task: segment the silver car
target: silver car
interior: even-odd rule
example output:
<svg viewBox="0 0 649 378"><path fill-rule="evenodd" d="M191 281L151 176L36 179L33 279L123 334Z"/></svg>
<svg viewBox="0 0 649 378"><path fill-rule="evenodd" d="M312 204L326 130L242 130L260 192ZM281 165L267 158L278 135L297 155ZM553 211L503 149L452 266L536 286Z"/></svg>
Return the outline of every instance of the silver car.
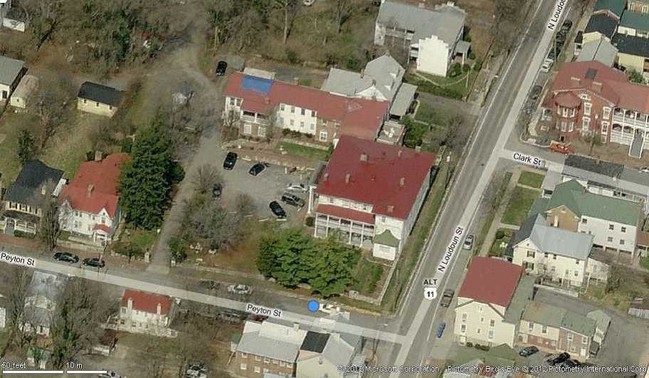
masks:
<svg viewBox="0 0 649 378"><path fill-rule="evenodd" d="M471 250L473 246L474 240L474 235L468 235L465 240L463 245L463 249L467 250Z"/></svg>
<svg viewBox="0 0 649 378"><path fill-rule="evenodd" d="M252 293L252 290L249 286L241 284L236 284L238 285L232 285L228 286L228 292L235 294L244 295L248 295Z"/></svg>

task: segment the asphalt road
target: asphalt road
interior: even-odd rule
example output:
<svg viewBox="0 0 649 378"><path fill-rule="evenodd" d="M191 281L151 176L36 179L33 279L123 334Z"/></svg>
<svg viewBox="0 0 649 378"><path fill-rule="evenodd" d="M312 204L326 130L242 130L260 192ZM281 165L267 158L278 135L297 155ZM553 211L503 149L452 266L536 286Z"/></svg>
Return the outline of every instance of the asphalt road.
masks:
<svg viewBox="0 0 649 378"><path fill-rule="evenodd" d="M501 152L513 131L518 113L533 83L541 63L548 48L552 33L546 27L549 16L555 5L552 1L539 1L533 9L532 22L495 85L495 91L479 118L477 131L470 143L469 151L442 212L437 228L433 234L420 269L415 275L412 289L409 291L395 326L400 333L407 327L406 339L412 340L412 343L393 348L393 352L386 358L380 358L379 365L390 366L418 366L428 359L435 341L435 329L446 310L439 311L438 300L428 301L423 299L422 283L424 278L435 276L440 261L450 242L453 233L459 225L466 229L466 233L476 233L470 227L483 192L493 173L504 168L500 162ZM468 259L468 253L459 250L454 253L460 257L453 266L453 257L440 285L440 292L447 286L445 280L451 277L448 287L457 287L464 267L463 263ZM446 332L452 333L452 327L447 327Z"/></svg>

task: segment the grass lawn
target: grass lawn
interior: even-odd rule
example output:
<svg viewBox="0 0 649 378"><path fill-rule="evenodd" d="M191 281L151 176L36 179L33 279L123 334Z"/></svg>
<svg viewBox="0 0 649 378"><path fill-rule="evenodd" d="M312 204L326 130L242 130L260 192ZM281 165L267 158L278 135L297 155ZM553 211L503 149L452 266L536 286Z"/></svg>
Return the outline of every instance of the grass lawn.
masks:
<svg viewBox="0 0 649 378"><path fill-rule="evenodd" d="M520 176L518 182L519 184L528 186L536 188L541 188L542 183L544 179L544 175L532 172L527 171L523 171Z"/></svg>
<svg viewBox="0 0 649 378"><path fill-rule="evenodd" d="M495 216L495 211L491 209L496 209L500 206L500 202L502 198L502 195L506 189L507 186L510 181L512 176L512 172L506 172L504 176L499 183L498 191L498 195L494 196L498 202L497 204L486 204L488 208L484 217L484 222L481 227L480 232L477 236L476 246L477 247L473 249L475 254L479 253L481 247L485 239L493 221Z"/></svg>
<svg viewBox="0 0 649 378"><path fill-rule="evenodd" d="M498 229L496 234L502 233L503 237L499 239L495 239L489 251L488 256L494 256L499 257L503 256L506 248L510 240L514 230L506 229Z"/></svg>
<svg viewBox="0 0 649 378"><path fill-rule="evenodd" d="M640 260L640 265L644 268L648 270L649 270L649 257L641 257Z"/></svg>
<svg viewBox="0 0 649 378"><path fill-rule="evenodd" d="M458 99L461 99L465 97L470 89L473 81L477 78L478 72L472 70L467 73L463 73L459 76L452 78L420 73L421 76L415 75L408 75L406 81L412 84L419 86L419 90L436 95Z"/></svg>
<svg viewBox="0 0 649 378"><path fill-rule="evenodd" d="M220 251L214 255L207 254L200 256L205 262L205 266L216 266L220 268L229 268L233 270L248 273L259 274L256 264L258 250L260 242L263 237L276 231L279 226L274 222L259 222L251 218L250 224L246 229L252 232L245 233L242 241L231 249ZM191 252L190 257L195 256Z"/></svg>
<svg viewBox="0 0 649 378"><path fill-rule="evenodd" d="M446 118L439 112L426 104L420 102L417 109L415 116L415 120L427 123L427 124L442 125L446 125Z"/></svg>
<svg viewBox="0 0 649 378"><path fill-rule="evenodd" d="M354 276L355 282L350 289L360 292L361 294L371 296L375 291L380 280L381 280L383 273L387 271L386 267L380 264L371 261L365 258L360 258Z"/></svg>
<svg viewBox="0 0 649 378"><path fill-rule="evenodd" d="M290 154L299 156L314 160L321 161L327 160L328 156L328 151L324 150L287 142L281 142L279 147Z"/></svg>
<svg viewBox="0 0 649 378"><path fill-rule="evenodd" d="M14 181L20 170L21 166L17 156L18 146L18 139L20 134L23 129L28 129L35 135L34 131L25 125L31 125L37 122L34 117L26 113L13 113L7 110L3 115L0 121L0 156L3 156L0 160L0 172L2 175L3 182L7 185Z"/></svg>
<svg viewBox="0 0 649 378"><path fill-rule="evenodd" d="M517 186L512 193L509 203L501 220L503 223L520 226L527 217L527 215L534 201L539 195L538 191Z"/></svg>
<svg viewBox="0 0 649 378"><path fill-rule="evenodd" d="M146 251L150 249L153 245L155 243L156 235L155 231L137 230L127 230L122 234L121 241L124 242L130 242L138 246L142 251Z"/></svg>
<svg viewBox="0 0 649 378"><path fill-rule="evenodd" d="M613 307L621 310L625 312L628 310L631 300L636 297L645 297L649 296L649 273L640 272L636 270L632 270L620 265L612 265L607 286L601 285L589 285L586 295L588 299L606 307Z"/></svg>

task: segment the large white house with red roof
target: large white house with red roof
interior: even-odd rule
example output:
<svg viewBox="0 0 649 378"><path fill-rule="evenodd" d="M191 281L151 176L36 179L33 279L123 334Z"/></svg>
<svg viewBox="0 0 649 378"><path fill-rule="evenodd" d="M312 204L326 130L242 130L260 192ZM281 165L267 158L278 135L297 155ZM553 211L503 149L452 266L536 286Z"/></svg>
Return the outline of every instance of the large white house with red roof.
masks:
<svg viewBox="0 0 649 378"><path fill-rule="evenodd" d="M174 311L174 301L169 297L162 295L127 289L125 289L122 298L118 320L117 329L124 331L135 333L142 333L160 336L175 336L175 332L169 328Z"/></svg>
<svg viewBox="0 0 649 378"><path fill-rule="evenodd" d="M314 141L322 143L335 142L342 135L350 135L365 139L374 140L378 137L384 121L388 115L390 103L386 102L338 96L319 89L301 86L265 78L238 73L230 74L224 91L225 99L224 120L227 125L238 127L241 135L262 138L272 137L272 128L286 129L314 136Z"/></svg>
<svg viewBox="0 0 649 378"><path fill-rule="evenodd" d="M342 241L359 247L372 250L374 257L394 261L402 249L413 227L431 183L430 174L435 161L434 155L402 147L385 144L349 136L342 136L337 145L328 164L319 177L313 201L309 201L310 212L316 212L314 236L324 238L337 231Z"/></svg>
<svg viewBox="0 0 649 378"><path fill-rule="evenodd" d="M120 153L109 155L103 160L98 157L95 161L89 161L81 164L74 178L64 187L61 197L62 203L59 215L61 228L74 234L84 236L99 244L109 243L120 220L119 201L117 189L121 166L128 158L127 154Z"/></svg>
<svg viewBox="0 0 649 378"><path fill-rule="evenodd" d="M526 306L533 299L534 279L530 276L525 276L523 267L502 260L485 257L473 257L459 292L455 311L454 334L456 341L464 344L468 342L475 344L494 346L506 344L513 348L515 343L521 319Z"/></svg>
<svg viewBox="0 0 649 378"><path fill-rule="evenodd" d="M649 87L630 82L624 73L596 61L565 63L559 70L543 103L544 113L541 121L564 140L579 135L599 135L603 143L617 143L629 146L629 156L640 158L644 149L649 149Z"/></svg>

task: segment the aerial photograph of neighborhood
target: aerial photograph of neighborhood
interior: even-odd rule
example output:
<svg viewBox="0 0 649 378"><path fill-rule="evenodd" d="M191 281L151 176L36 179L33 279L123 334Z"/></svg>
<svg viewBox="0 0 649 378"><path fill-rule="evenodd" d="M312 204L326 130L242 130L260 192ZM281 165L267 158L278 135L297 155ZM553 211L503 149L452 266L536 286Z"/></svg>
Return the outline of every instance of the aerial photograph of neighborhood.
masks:
<svg viewBox="0 0 649 378"><path fill-rule="evenodd" d="M649 0L0 0L0 377L205 378L421 378L551 378L556 377L649 378Z"/></svg>

